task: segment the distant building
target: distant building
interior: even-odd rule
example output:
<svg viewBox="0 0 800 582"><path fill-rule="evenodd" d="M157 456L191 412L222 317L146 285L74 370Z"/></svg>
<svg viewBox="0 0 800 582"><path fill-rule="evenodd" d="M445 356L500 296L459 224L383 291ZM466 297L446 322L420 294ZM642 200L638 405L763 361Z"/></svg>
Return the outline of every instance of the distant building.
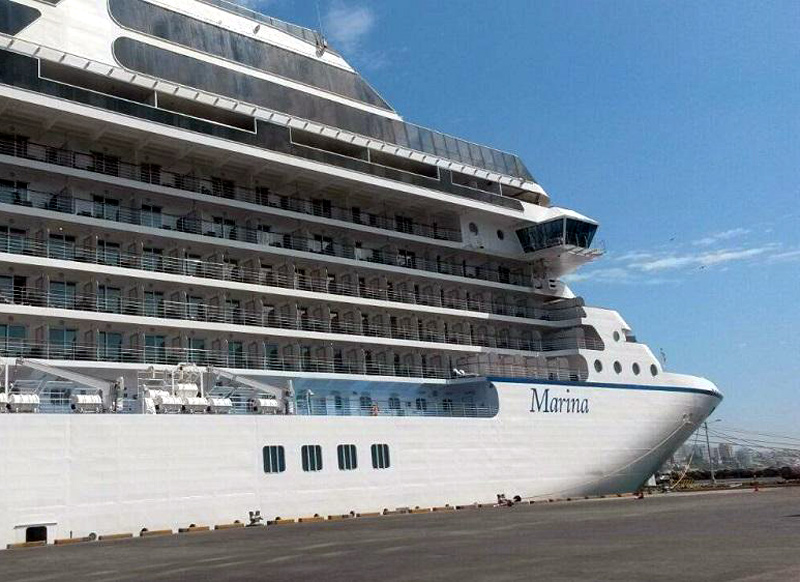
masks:
<svg viewBox="0 0 800 582"><path fill-rule="evenodd" d="M704 445L697 444L692 447L693 458L696 460L700 460L709 461L709 458L707 449L708 448Z"/></svg>
<svg viewBox="0 0 800 582"><path fill-rule="evenodd" d="M734 449L733 445L727 443L723 443L718 446L718 456L720 461L724 463L731 462L734 460Z"/></svg>
<svg viewBox="0 0 800 582"><path fill-rule="evenodd" d="M740 467L748 468L753 466L754 459L753 450L746 448L740 448L736 453L736 459Z"/></svg>

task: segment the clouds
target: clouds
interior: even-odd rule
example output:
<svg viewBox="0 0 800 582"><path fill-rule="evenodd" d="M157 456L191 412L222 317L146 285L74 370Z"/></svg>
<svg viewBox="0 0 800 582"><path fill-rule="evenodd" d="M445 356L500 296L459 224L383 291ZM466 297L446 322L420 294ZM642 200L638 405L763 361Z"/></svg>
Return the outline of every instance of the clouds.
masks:
<svg viewBox="0 0 800 582"><path fill-rule="evenodd" d="M723 270L740 265L744 266L800 262L800 248L777 242L748 242L749 229L735 228L729 230L713 233L688 243L675 243L650 249L632 250L616 255L610 254L596 267L590 266L565 278L570 283L589 281L611 284L631 284L656 285L679 282L697 271ZM739 238L739 244L733 244Z"/></svg>
<svg viewBox="0 0 800 582"><path fill-rule="evenodd" d="M750 234L750 229L740 228L735 228L729 230L718 232L697 240L692 243L701 246L709 246L721 241L725 241Z"/></svg>
<svg viewBox="0 0 800 582"><path fill-rule="evenodd" d="M339 47L344 53L356 54L361 50L365 40L375 28L377 17L372 8L366 5L356 4L339 0L333 0L329 6L323 17L323 27L326 35L331 40L334 47Z"/></svg>

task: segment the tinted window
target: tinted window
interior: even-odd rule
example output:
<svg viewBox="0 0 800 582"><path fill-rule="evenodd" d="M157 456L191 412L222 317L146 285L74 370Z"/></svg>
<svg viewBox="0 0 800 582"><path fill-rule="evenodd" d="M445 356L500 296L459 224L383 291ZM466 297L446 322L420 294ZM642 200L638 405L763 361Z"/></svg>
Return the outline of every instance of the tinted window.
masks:
<svg viewBox="0 0 800 582"><path fill-rule="evenodd" d="M139 0L111 0L110 5L113 16L125 27L203 52L268 72L385 109L391 109L385 101L362 79L354 73L288 50L195 19Z"/></svg>
<svg viewBox="0 0 800 582"><path fill-rule="evenodd" d="M423 141L418 126L389 119L245 74L155 47L127 38L118 38L114 44L114 53L121 65L129 69L198 89L230 97L302 118L318 122L390 143L422 150L426 143L437 143L432 134ZM532 176L515 156L491 150L482 146L476 146L449 136L443 136L445 152L430 152L453 160L532 181ZM474 151L482 151L477 161L470 152L471 146Z"/></svg>
<svg viewBox="0 0 800 582"><path fill-rule="evenodd" d="M352 444L346 444L337 446L338 465L340 470L353 470L357 468L357 453L356 446Z"/></svg>
<svg viewBox="0 0 800 582"><path fill-rule="evenodd" d="M371 446L372 462L373 468L378 469L382 469L389 468L390 466L389 446L386 444L374 444Z"/></svg>
<svg viewBox="0 0 800 582"><path fill-rule="evenodd" d="M321 471L323 466L322 459L321 445L304 445L301 450L302 464L303 471L310 472Z"/></svg>
<svg viewBox="0 0 800 582"><path fill-rule="evenodd" d="M38 10L9 0L0 0L0 32L11 35L15 35L39 18L41 14Z"/></svg>
<svg viewBox="0 0 800 582"><path fill-rule="evenodd" d="M285 471L285 454L283 446L264 446L263 451L264 473L279 473Z"/></svg>

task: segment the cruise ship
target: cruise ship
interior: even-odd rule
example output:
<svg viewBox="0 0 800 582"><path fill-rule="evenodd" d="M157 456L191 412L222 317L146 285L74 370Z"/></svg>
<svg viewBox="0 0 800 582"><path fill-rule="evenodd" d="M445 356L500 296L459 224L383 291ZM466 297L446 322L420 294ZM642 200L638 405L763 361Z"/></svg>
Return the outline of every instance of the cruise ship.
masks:
<svg viewBox="0 0 800 582"><path fill-rule="evenodd" d="M706 379L668 372L617 312L589 305L565 284L567 276L603 254L593 244L598 222L555 204L518 156L408 123L318 32L280 21L223 0L0 0L0 484L0 544L35 543L219 524L489 503L635 492L719 404L722 394Z"/></svg>

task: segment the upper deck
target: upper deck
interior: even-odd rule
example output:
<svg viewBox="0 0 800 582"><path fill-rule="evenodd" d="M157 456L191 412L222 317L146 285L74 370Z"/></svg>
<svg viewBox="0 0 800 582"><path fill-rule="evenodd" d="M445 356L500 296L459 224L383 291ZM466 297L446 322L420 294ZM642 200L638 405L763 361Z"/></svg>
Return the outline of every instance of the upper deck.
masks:
<svg viewBox="0 0 800 582"><path fill-rule="evenodd" d="M29 0L1 0L7 13L14 16L0 26L0 47L38 59L39 81L34 84L29 66L21 61L6 62L5 84L86 102L77 89L90 91L92 105L170 125L191 125L192 131L205 131L198 123L173 119L176 115L235 130L225 138L267 146L277 139L270 127L281 126L290 130L289 140L338 165L379 167L381 173L400 174L398 180L440 183L450 190L454 187L499 207L522 209L517 198L546 206L549 198L517 156L462 140L403 121L378 94L339 55L313 45L305 29L282 27L219 2L129 1L96 2L84 0L49 6Z"/></svg>

